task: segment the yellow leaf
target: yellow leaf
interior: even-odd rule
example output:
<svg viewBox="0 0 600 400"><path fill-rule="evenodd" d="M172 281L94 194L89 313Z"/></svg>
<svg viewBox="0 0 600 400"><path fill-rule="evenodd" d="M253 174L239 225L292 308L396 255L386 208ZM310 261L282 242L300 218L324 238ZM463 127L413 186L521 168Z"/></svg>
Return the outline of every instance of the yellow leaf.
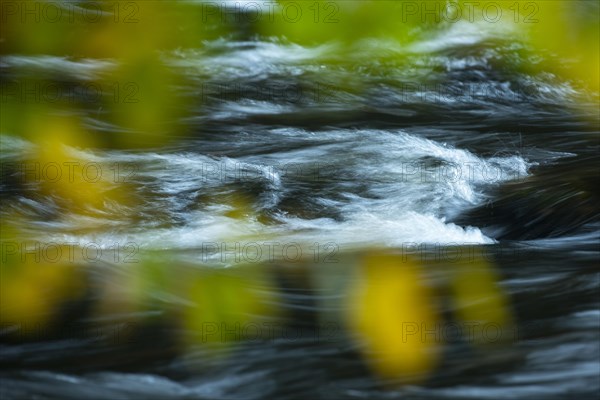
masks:
<svg viewBox="0 0 600 400"><path fill-rule="evenodd" d="M418 265L411 260L405 261L400 255L371 253L365 257L362 268L363 276L358 278L357 283L350 291L351 305L349 318L351 326L364 342L366 355L374 369L384 377L397 378L406 381L414 381L424 378L434 368L439 357L438 350L440 338L436 331L438 327L438 317L428 289L420 277Z"/></svg>

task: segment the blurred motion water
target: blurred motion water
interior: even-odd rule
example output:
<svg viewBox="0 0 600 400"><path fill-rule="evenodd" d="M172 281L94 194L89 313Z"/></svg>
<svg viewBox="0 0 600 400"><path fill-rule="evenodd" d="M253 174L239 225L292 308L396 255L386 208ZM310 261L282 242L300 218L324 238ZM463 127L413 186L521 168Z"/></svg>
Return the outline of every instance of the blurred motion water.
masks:
<svg viewBox="0 0 600 400"><path fill-rule="evenodd" d="M65 146L65 159L89 163L110 181L90 196L107 199L99 206L79 206L69 191L46 190L38 172L19 167L45 146L4 128L1 133L3 227L17 225L20 233L8 239L67 244L102 254L77 272L83 288L61 307L55 322L46 326L2 320L0 387L1 398L72 399L313 398L518 399L591 398L600 392L600 316L598 151L600 118L598 93L576 80L547 71L543 65L562 62L558 55L533 53L511 26L464 22L425 28L408 44L373 38L348 53L339 42L310 45L257 34L242 22L232 35L204 40L201 46L163 50L159 59L174 77L168 90L177 100L172 120L156 129L175 132L167 143L153 132L136 148L117 143L135 131L120 126L109 109L72 92L78 107L55 112L79 117L98 140L93 147ZM392 273L377 281L361 265L373 249L418 263L415 284L431 289L431 301L443 327L460 327L461 312L479 301L493 315L495 291L476 292L461 305L453 288L467 253L476 266L464 279L489 268L511 320L483 347L464 334L417 332L434 337L425 351L439 351L437 364L421 382L378 375L346 315L354 311L352 300L378 302L354 287L385 291L386 281L414 279ZM110 59L3 53L0 65L4 97L13 83L44 76L66 88L111 82L119 63ZM204 318L189 326L195 303L203 305ZM120 201L115 182L125 184L128 201ZM113 97L112 86L101 84L103 97ZM261 327L259 334L243 331L251 322ZM55 287L51 275L39 287ZM487 271L473 285L486 285Z"/></svg>

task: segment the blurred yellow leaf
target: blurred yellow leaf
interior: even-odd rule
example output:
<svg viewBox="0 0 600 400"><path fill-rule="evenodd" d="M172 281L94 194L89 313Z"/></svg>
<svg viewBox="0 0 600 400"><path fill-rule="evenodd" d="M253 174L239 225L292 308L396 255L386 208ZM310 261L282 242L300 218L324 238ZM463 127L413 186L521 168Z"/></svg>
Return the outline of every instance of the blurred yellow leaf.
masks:
<svg viewBox="0 0 600 400"><path fill-rule="evenodd" d="M61 305L70 300L78 299L83 295L85 286L82 272L78 269L82 266L81 260L71 246L51 243L42 243L30 240L25 240L26 235L22 233L15 227L3 223L2 227L0 271L0 323L5 324L21 323L28 327L37 326L42 327L53 320L59 310ZM22 332L32 332L26 329Z"/></svg>
<svg viewBox="0 0 600 400"><path fill-rule="evenodd" d="M435 366L439 357L440 336L435 332L438 328L438 318L432 298L419 273L419 266L412 260L404 261L401 255L379 253L370 253L363 259L362 274L350 291L351 304L349 317L351 326L364 341L366 354L372 366L384 377L401 379L407 381L417 381L424 378Z"/></svg>
<svg viewBox="0 0 600 400"><path fill-rule="evenodd" d="M469 336L466 340L478 345L490 344L504 341L513 337L512 320L507 298L497 283L498 279L492 265L480 255L474 254L472 258L462 256L459 262L448 264L450 271L452 297L458 319L464 324Z"/></svg>
<svg viewBox="0 0 600 400"><path fill-rule="evenodd" d="M259 21L259 29L262 34L273 36L283 36L292 42L302 44L320 44L333 40L343 43L351 44L361 39L376 37L382 37L394 39L402 43L407 43L413 29L423 23L421 14L412 12L409 5L394 1L336 1L320 0L309 2L300 2L285 0L279 0L278 6L266 12ZM428 2L431 6L440 5L445 4L446 0L434 0Z"/></svg>
<svg viewBox="0 0 600 400"><path fill-rule="evenodd" d="M278 315L276 296L276 289L269 278L260 267L254 267L238 268L234 272L228 271L204 271L190 283L188 297L194 305L187 308L184 318L185 326L192 335L192 343L203 343L215 347L222 347L233 341L240 341L250 334L254 339L270 333L260 324Z"/></svg>

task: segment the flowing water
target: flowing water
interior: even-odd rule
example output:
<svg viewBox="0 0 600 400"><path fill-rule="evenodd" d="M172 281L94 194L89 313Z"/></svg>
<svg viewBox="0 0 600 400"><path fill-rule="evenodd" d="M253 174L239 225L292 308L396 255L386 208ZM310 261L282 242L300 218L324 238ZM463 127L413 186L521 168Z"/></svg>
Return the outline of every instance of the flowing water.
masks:
<svg viewBox="0 0 600 400"><path fill-rule="evenodd" d="M263 398L492 398L590 398L600 390L600 310L598 257L600 232L598 205L598 96L577 83L532 66L543 64L507 31L464 23L436 29L409 46L372 39L359 52L337 56L336 43L311 47L273 39L212 40L199 49L182 49L161 54L162 60L188 83L176 89L185 100L187 129L169 144L142 149L68 148L72 156L110 168L118 164L135 196L136 204L114 204L110 216L96 209L77 213L32 185L18 185L3 176L2 186L4 219L16 213L32 217L31 236L37 240L97 245L108 250L115 243L135 243L142 251L153 251L192 263L199 260L216 268L228 268L233 260L207 248L223 242L274 241L306 250L316 245L340 262L319 267L330 269L330 279L343 279L346 255L375 246L390 250L416 247L430 253L446 246L468 245L494 253L499 285L508 295L519 328L513 345L478 356L459 342L447 345L442 367L423 384L388 387L373 376L358 355L355 344L339 331L333 340L278 340L242 342L232 357L211 359L201 347L181 354L172 338L176 329L162 321L129 344L100 345L86 337L64 335L51 339L2 344L2 398L120 399ZM3 79L46 73L71 82L84 82L111 74L112 61L41 56L14 55L2 57ZM344 296L293 283L304 279L302 272L292 272L280 285L286 289L280 305L301 325L327 310L327 299ZM2 131L2 163L26 159L37 145ZM81 110L90 129L108 137L116 128L103 119L104 109ZM116 279L128 270L108 262L92 273L91 280ZM239 204L253 216L234 219L231 204ZM177 304L177 293L163 293L162 302ZM291 264L275 252L276 263Z"/></svg>

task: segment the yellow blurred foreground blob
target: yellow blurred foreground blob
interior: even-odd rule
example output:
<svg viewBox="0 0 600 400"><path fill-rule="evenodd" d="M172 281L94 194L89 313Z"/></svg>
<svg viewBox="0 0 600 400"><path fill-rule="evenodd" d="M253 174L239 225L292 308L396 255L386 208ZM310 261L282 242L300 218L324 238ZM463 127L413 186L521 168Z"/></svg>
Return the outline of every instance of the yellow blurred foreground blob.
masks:
<svg viewBox="0 0 600 400"><path fill-rule="evenodd" d="M45 116L33 119L29 126L36 147L31 156L26 162L27 170L24 177L28 182L38 186L42 193L55 199L63 206L74 212L86 214L97 212L105 212L112 209L111 204L131 205L133 198L127 193L126 185L121 182L113 165L104 165L77 157L74 149L69 147L89 148L95 146L87 133L74 118Z"/></svg>
<svg viewBox="0 0 600 400"><path fill-rule="evenodd" d="M460 11L460 21L483 22L490 30L499 29L505 24L514 24L524 36L518 38L523 39L533 45L534 52L546 58L548 52L559 57L540 67L543 70L548 70L570 79L583 82L592 90L598 91L600 87L600 8L597 1L579 0L547 0L541 1L519 0L500 0L493 2L475 2L467 0L460 0L447 7ZM420 7L425 7L426 2Z"/></svg>
<svg viewBox="0 0 600 400"><path fill-rule="evenodd" d="M362 268L362 275L358 277L356 285L350 289L351 304L349 317L351 326L364 340L366 355L372 366L382 377L411 382L422 380L433 370L439 358L439 335L428 332L438 328L438 318L429 289L424 286L418 265L411 260L406 260L400 255L371 253L365 256Z"/></svg>
<svg viewBox="0 0 600 400"><path fill-rule="evenodd" d="M535 11L534 23L530 24L532 43L540 49L549 50L556 54L567 64L572 63L572 67L566 69L565 73L569 74L570 78L583 81L593 90L598 91L600 87L600 6L594 1L550 0L537 2L529 5L531 12Z"/></svg>
<svg viewBox="0 0 600 400"><path fill-rule="evenodd" d="M120 131L118 135L112 135L113 145L122 148L133 148L158 147L166 144L181 135L183 127L181 119L187 116L184 100L177 87L184 87L183 77L179 76L161 60L159 55L155 53L139 54L136 58L130 57L122 62L105 81L98 81L99 87L110 87L112 95L104 97L103 110L106 110L108 119Z"/></svg>
<svg viewBox="0 0 600 400"><path fill-rule="evenodd" d="M229 343L246 339L253 340L264 338L273 333L273 329L268 329L268 322L279 314L276 306L278 297L274 285L260 266L236 267L235 271L221 270L205 271L193 278L189 286L188 298L191 302L184 315L184 323L186 328L191 335L191 344L202 344L214 348L226 348Z"/></svg>
<svg viewBox="0 0 600 400"><path fill-rule="evenodd" d="M146 296L144 284L143 271L144 266L137 263L130 263L116 264L113 268L102 271L104 278L99 289L99 295L91 312L93 318L92 322L97 329L102 332L114 332L116 327L120 326L119 340L127 341L135 329L124 329L135 327L142 324L145 314L149 310L146 303ZM128 248L124 245L123 252L130 252ZM137 261L138 254L133 256L133 260Z"/></svg>
<svg viewBox="0 0 600 400"><path fill-rule="evenodd" d="M470 257L461 257L460 262L449 264L451 280L450 285L457 319L468 328L469 337L467 339L470 343L480 346L490 345L510 341L514 336L514 330L507 297L496 283L498 279L492 265L480 255L475 254ZM467 254L468 249L464 250L461 255Z"/></svg>
<svg viewBox="0 0 600 400"><path fill-rule="evenodd" d="M56 244L42 244L38 242L24 240L14 227L2 223L0 283L0 321L1 325L16 324L22 324L22 330L24 334L31 333L51 322L59 310L60 306L71 300L79 299L83 294L85 289L83 273L79 269L82 264L77 261L77 253L72 246L64 246Z"/></svg>
<svg viewBox="0 0 600 400"><path fill-rule="evenodd" d="M218 12L211 12L208 5L193 1L138 1L116 0L88 1L61 1L29 0L27 1L1 1L0 6L0 36L5 39L0 54L45 54L62 56L68 54L78 57L105 58L126 58L155 51L196 46L203 40L227 35L229 27ZM211 3L218 7L220 2Z"/></svg>
<svg viewBox="0 0 600 400"><path fill-rule="evenodd" d="M321 44L332 40L347 44L351 44L361 39L375 37L384 37L393 39L405 44L411 36L411 31L423 23L436 22L436 18L430 18L423 21L422 15L414 10L415 4L405 4L395 1L338 1L320 0L308 2L300 2L285 0L279 0L276 7L270 8L261 15L259 21L259 31L263 34L271 36L283 36L292 42L305 45L316 44ZM446 0L429 0L428 5L439 10Z"/></svg>
<svg viewBox="0 0 600 400"><path fill-rule="evenodd" d="M62 109L68 112L77 111L80 106L96 108L84 111L103 117L106 113L107 122L114 125L109 132L103 132L104 140L108 139L113 147L125 148L160 147L182 132L181 119L187 115L185 102L180 90L185 84L177 74L161 60L161 52L190 47L198 47L209 34L218 36L227 32L220 20L212 21L209 28L203 19L203 7L193 2L127 1L65 2L31 1L2 2L0 36L3 40L0 54L21 54L69 56L69 62L83 61L92 65L99 62L116 66L107 74L91 82L78 82L76 92L86 87L85 93L97 99L90 105L83 99L78 100L73 96L64 96L68 88L62 81L69 82L72 78L65 70L65 76L49 76L50 80L21 78L7 85L4 100L9 112L2 114L9 122L1 122L3 131L12 134L21 134L23 122L37 114Z"/></svg>

